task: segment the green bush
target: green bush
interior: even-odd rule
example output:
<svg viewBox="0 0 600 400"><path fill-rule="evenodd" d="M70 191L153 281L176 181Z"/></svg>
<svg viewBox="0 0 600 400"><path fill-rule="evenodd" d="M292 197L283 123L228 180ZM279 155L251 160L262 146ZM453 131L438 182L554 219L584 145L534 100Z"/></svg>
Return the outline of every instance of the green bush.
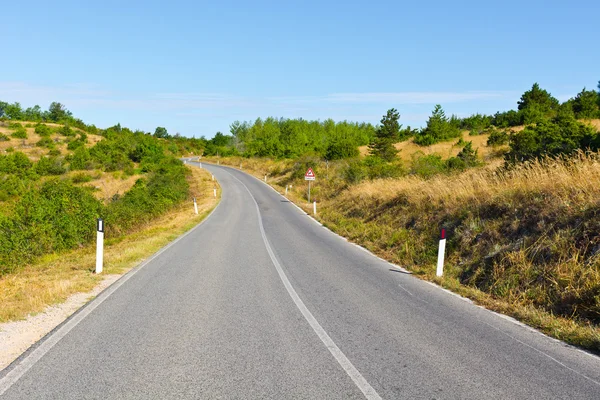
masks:
<svg viewBox="0 0 600 400"><path fill-rule="evenodd" d="M68 141L67 149L70 150L75 150L81 147L84 147L84 143L82 140L78 139L77 140L73 140L69 142Z"/></svg>
<svg viewBox="0 0 600 400"><path fill-rule="evenodd" d="M359 182L363 180L368 176L368 172L366 167L360 160L356 160L349 163L347 167L343 171L343 179L349 183L354 184Z"/></svg>
<svg viewBox="0 0 600 400"><path fill-rule="evenodd" d="M42 137L36 144L36 146L51 149L55 148L55 145L52 139L48 137Z"/></svg>
<svg viewBox="0 0 600 400"><path fill-rule="evenodd" d="M52 252L71 248L89 242L94 238L95 230L95 221L102 211L102 204L92 196L89 190L73 186L70 181L52 180L43 184L42 188L27 191L17 203L13 214L9 216L0 215L0 275L13 271L18 267L33 260L35 257Z"/></svg>
<svg viewBox="0 0 600 400"><path fill-rule="evenodd" d="M36 173L42 176L51 175L62 175L68 171L64 165L64 160L60 158L56 157L43 157L35 164L35 169Z"/></svg>
<svg viewBox="0 0 600 400"><path fill-rule="evenodd" d="M10 139L9 137L1 133L0 134L0 142L7 141L11 140Z"/></svg>
<svg viewBox="0 0 600 400"><path fill-rule="evenodd" d="M510 138L510 150L505 157L506 161L512 163L525 161L548 156L557 156L572 153L579 149L599 150L600 146L600 136L594 128L586 124L579 122L574 119L566 118L567 119L545 120L541 121L537 124L528 126L523 130L517 133L512 134Z"/></svg>
<svg viewBox="0 0 600 400"><path fill-rule="evenodd" d="M92 158L88 149L84 147L80 147L75 150L73 154L66 159L70 164L70 170L89 170L95 168L95 163Z"/></svg>
<svg viewBox="0 0 600 400"><path fill-rule="evenodd" d="M438 142L451 139L456 138L461 136L460 128L454 123L447 118L444 111L440 105L437 105L427 123L426 128L420 131L414 138L414 143L423 146L428 146Z"/></svg>
<svg viewBox="0 0 600 400"><path fill-rule="evenodd" d="M425 155L421 153L413 155L412 163L411 164L410 173L417 175L424 178L428 178L438 174L443 173L447 171L447 164L443 161L441 156L436 154Z"/></svg>
<svg viewBox="0 0 600 400"><path fill-rule="evenodd" d="M446 162L446 166L448 170L463 170L467 168L476 166L482 164L479 160L477 155L478 151L472 148L472 143L470 140L459 153L456 157L449 158Z"/></svg>
<svg viewBox="0 0 600 400"><path fill-rule="evenodd" d="M357 157L359 154L358 146L350 140L344 140L340 139L340 140L330 143L327 149L325 156L326 160L336 160L340 159Z"/></svg>
<svg viewBox="0 0 600 400"><path fill-rule="evenodd" d="M185 177L187 171L179 160L172 159L163 164L146 179L138 179L134 185L125 195L116 198L107 206L106 222L111 235L122 233L163 213L188 197L189 187Z"/></svg>
<svg viewBox="0 0 600 400"><path fill-rule="evenodd" d="M35 127L35 133L43 137L51 136L52 132L51 128L44 124L38 123Z"/></svg>
<svg viewBox="0 0 600 400"><path fill-rule="evenodd" d="M27 134L26 128L20 125L19 126L19 127L15 129L11 135L12 137L22 139L27 139L28 135Z"/></svg>
<svg viewBox="0 0 600 400"><path fill-rule="evenodd" d="M65 125L60 128L59 128L57 132L62 135L67 137L71 137L76 135L76 132L72 129L71 129L69 125Z"/></svg>
<svg viewBox="0 0 600 400"><path fill-rule="evenodd" d="M82 183L89 182L94 178L88 174L81 172L74 174L71 179L73 183L77 184L78 183Z"/></svg>
<svg viewBox="0 0 600 400"><path fill-rule="evenodd" d="M388 178L392 178L401 176L404 174L404 170L400 164L398 163L387 162L378 157L369 156L364 159L363 163L366 168L367 175L369 179Z"/></svg>
<svg viewBox="0 0 600 400"><path fill-rule="evenodd" d="M19 176L25 174L32 168L33 164L25 154L21 152L14 152L14 148L12 153L6 156L0 156L0 173L19 175Z"/></svg>
<svg viewBox="0 0 600 400"><path fill-rule="evenodd" d="M498 130L496 129L491 132L489 138L488 136L487 145L490 146L499 146L503 145L508 144L509 140L509 134L505 131L507 130Z"/></svg>

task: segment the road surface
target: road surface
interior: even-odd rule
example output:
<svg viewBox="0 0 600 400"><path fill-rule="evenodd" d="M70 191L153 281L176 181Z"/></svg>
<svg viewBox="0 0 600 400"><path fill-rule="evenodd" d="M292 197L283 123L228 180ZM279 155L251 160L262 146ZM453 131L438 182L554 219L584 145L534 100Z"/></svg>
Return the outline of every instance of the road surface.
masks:
<svg viewBox="0 0 600 400"><path fill-rule="evenodd" d="M121 279L0 374L0 399L194 399L203 398L346 399L359 398L410 399L600 399L600 359L547 337L400 271L327 230L262 182L237 170L204 164L219 181L222 188L222 201L206 221L141 267Z"/></svg>

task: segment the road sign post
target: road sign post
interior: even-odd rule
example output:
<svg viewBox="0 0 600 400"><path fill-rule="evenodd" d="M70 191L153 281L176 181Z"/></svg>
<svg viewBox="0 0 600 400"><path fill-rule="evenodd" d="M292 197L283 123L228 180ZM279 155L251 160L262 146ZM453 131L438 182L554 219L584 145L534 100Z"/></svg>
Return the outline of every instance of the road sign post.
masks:
<svg viewBox="0 0 600 400"><path fill-rule="evenodd" d="M104 231L104 222L101 218L97 218L97 243L96 262L96 266L95 270L96 274L102 273L103 267L103 253Z"/></svg>
<svg viewBox="0 0 600 400"><path fill-rule="evenodd" d="M315 179L315 174L313 170L309 166L309 168L305 174L305 180L309 181L308 182L308 202L310 205L310 193L311 181L314 181Z"/></svg>
<svg viewBox="0 0 600 400"><path fill-rule="evenodd" d="M441 231L438 252L438 259L436 271L436 276L440 277L443 276L443 269L445 252L446 242L446 230L442 227Z"/></svg>

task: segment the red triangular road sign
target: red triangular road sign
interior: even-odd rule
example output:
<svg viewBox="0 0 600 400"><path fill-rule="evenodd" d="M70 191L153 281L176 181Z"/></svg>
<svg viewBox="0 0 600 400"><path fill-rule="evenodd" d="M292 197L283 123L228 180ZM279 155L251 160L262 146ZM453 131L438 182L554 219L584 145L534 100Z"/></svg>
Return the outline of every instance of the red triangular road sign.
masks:
<svg viewBox="0 0 600 400"><path fill-rule="evenodd" d="M313 180L315 179L315 175L313 170L311 169L313 168L309 168L305 174L305 180Z"/></svg>

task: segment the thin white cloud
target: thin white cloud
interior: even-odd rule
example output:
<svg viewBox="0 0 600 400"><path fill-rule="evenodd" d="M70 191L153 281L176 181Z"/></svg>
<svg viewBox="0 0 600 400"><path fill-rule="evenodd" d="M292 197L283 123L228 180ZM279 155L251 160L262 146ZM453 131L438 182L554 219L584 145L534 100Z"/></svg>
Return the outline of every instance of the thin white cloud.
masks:
<svg viewBox="0 0 600 400"><path fill-rule="evenodd" d="M439 103L443 105L476 102L480 104L518 97L515 93L496 91L432 92L398 92L334 93L315 96L243 96L226 93L204 92L169 92L119 91L93 84L40 85L24 82L0 82L0 100L12 102L19 101L25 108L38 104L45 108L53 101L61 102L77 115L84 116L88 121L101 125L118 117L127 127L129 123L125 118L148 129L165 121L192 120L212 120L215 125L227 124L236 119L252 120L260 116L280 116L292 118L345 120L378 123L383 112L392 106L398 108L404 124L418 124L427 119L424 109Z"/></svg>
<svg viewBox="0 0 600 400"><path fill-rule="evenodd" d="M284 109L297 112L306 111L313 107L325 107L367 104L405 105L414 104L444 104L480 100L492 100L515 95L511 93L496 91L476 92L381 92L359 93L337 93L315 96L251 97L217 93L183 92L157 93L125 93L104 89L96 85L80 84L53 86L34 85L22 82L0 82L0 97L6 101L19 101L27 104L44 104L53 101L61 101L70 106L87 106L141 110L139 109L158 110L175 109L188 111L217 109L240 108L254 109L261 108Z"/></svg>

